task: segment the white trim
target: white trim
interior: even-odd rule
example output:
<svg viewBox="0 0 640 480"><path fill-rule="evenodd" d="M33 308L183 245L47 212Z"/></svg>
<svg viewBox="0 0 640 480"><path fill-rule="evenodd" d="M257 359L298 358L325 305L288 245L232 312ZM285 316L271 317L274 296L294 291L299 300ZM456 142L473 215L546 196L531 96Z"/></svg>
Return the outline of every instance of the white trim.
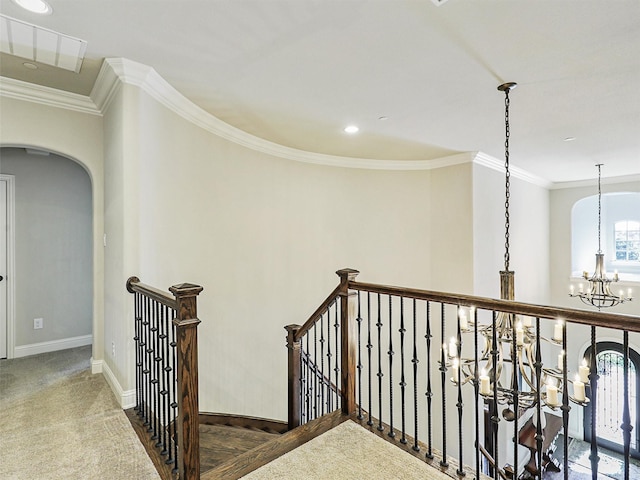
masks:
<svg viewBox="0 0 640 480"><path fill-rule="evenodd" d="M121 386L106 362L102 361L96 361L95 363L100 362L102 373L117 399L122 409L128 409L134 407L136 404L136 394L135 389L125 391Z"/></svg>
<svg viewBox="0 0 640 480"><path fill-rule="evenodd" d="M7 330L6 335L7 359L14 358L15 342L15 175L0 174L0 179L6 182L7 190L7 213L7 246L7 270L5 274L5 279L7 291Z"/></svg>
<svg viewBox="0 0 640 480"><path fill-rule="evenodd" d="M97 107L91 98L87 96L21 81L6 77L0 77L0 95L8 98L12 98L41 104L94 115L103 115Z"/></svg>
<svg viewBox="0 0 640 480"><path fill-rule="evenodd" d="M104 361L102 360L95 360L92 356L90 360L91 372L92 374L96 374L103 373L103 365Z"/></svg>
<svg viewBox="0 0 640 480"><path fill-rule="evenodd" d="M598 184L596 179L588 179L584 180L553 183L551 187L552 190L560 189L589 187L593 187ZM604 185L608 185L624 183L640 183L640 174L638 175L631 175L612 177L602 178L600 182Z"/></svg>
<svg viewBox="0 0 640 480"><path fill-rule="evenodd" d="M536 185L549 189L553 187L553 183L543 178L530 173L525 170L511 165L509 169L511 177L519 179L527 182ZM482 152L477 152L474 161L477 164L504 173L505 169L504 162Z"/></svg>
<svg viewBox="0 0 640 480"><path fill-rule="evenodd" d="M19 358L44 353L45 353L79 347L81 346L92 345L93 339L93 335L83 335L85 336L80 336L57 340L19 346L16 346L14 350L14 358Z"/></svg>

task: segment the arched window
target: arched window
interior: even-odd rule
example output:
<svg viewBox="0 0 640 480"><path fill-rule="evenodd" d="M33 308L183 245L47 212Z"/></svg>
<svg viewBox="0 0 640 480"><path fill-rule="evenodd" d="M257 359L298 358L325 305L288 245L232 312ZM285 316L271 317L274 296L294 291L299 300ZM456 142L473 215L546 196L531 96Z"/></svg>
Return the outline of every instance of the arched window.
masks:
<svg viewBox="0 0 640 480"><path fill-rule="evenodd" d="M596 360L598 376L596 407L596 430L597 444L609 450L619 452L623 452L623 433L621 428L624 402L624 393L623 346L615 342L598 342ZM640 458L640 356L635 350L629 349L629 402L630 420L632 427L630 447L631 457ZM584 412L584 437L586 441L591 441L591 409L594 402L590 402ZM592 356L590 347L585 354L588 359ZM592 392L589 390L588 395L591 400Z"/></svg>

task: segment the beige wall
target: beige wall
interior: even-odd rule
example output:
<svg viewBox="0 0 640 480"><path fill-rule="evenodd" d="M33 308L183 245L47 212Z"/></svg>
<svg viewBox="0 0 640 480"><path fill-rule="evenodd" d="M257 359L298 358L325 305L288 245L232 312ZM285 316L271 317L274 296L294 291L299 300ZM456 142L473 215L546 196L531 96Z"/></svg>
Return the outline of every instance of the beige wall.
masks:
<svg viewBox="0 0 640 480"><path fill-rule="evenodd" d="M103 252L102 248L103 226L103 169L102 158L103 152L102 119L100 115L79 112L6 97L0 94L0 147L32 147L49 151L74 160L85 168L91 180L93 215L92 235L93 239L93 319L94 344L93 359L101 359L103 355L102 345L103 317Z"/></svg>

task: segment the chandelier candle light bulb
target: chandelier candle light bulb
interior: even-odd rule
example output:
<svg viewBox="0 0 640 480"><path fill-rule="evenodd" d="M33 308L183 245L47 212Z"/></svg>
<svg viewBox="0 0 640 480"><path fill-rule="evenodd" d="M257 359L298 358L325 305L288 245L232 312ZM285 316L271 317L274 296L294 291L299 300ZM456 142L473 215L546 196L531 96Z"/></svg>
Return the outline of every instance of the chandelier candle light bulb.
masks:
<svg viewBox="0 0 640 480"><path fill-rule="evenodd" d="M581 381L581 377L577 374L573 383L574 399L579 402L585 402L585 383Z"/></svg>
<svg viewBox="0 0 640 480"><path fill-rule="evenodd" d="M455 337L451 337L449 344L449 349L448 354L450 358L458 357L457 356L457 348L456 341Z"/></svg>
<svg viewBox="0 0 640 480"><path fill-rule="evenodd" d="M490 380L485 369L482 369L481 374L479 378L480 382L480 394L483 395L488 395L491 393L490 386Z"/></svg>
<svg viewBox="0 0 640 480"><path fill-rule="evenodd" d="M565 353L563 349L558 355L557 360L557 369L561 371L563 370L564 366L564 355Z"/></svg>
<svg viewBox="0 0 640 480"><path fill-rule="evenodd" d="M587 362L585 358L583 358L580 366L579 367L579 379L581 382L588 383L589 379L590 370L588 366L587 367Z"/></svg>
<svg viewBox="0 0 640 480"><path fill-rule="evenodd" d="M522 346L524 342L524 331L521 322L518 322L516 328L516 343L518 346Z"/></svg>
<svg viewBox="0 0 640 480"><path fill-rule="evenodd" d="M558 320L554 326L553 339L553 340L557 342L561 342L563 337L562 332L563 328L562 321Z"/></svg>
<svg viewBox="0 0 640 480"><path fill-rule="evenodd" d="M459 360L456 356L456 358L454 358L452 362L453 376L453 382L457 384L459 381Z"/></svg>
<svg viewBox="0 0 640 480"><path fill-rule="evenodd" d="M468 330L468 323L466 313L463 311L461 311L460 314L460 329L465 331Z"/></svg>
<svg viewBox="0 0 640 480"><path fill-rule="evenodd" d="M548 383L547 384L547 403L552 406L556 406L559 404L558 399L558 389L556 385L554 383L552 379L549 379Z"/></svg>

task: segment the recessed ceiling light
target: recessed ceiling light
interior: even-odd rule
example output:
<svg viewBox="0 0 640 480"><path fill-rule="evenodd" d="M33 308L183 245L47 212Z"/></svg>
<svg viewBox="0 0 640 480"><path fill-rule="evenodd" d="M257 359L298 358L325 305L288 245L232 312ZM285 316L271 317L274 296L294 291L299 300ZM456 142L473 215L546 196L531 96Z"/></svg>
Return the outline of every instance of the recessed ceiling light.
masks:
<svg viewBox="0 0 640 480"><path fill-rule="evenodd" d="M16 4L21 7L33 13L45 15L50 15L53 10L51 6L44 0L11 0Z"/></svg>
<svg viewBox="0 0 640 480"><path fill-rule="evenodd" d="M575 137L569 136L564 139L565 142L570 142L575 140Z"/></svg>
<svg viewBox="0 0 640 480"><path fill-rule="evenodd" d="M39 68L38 67L36 64L28 62L24 62L23 65L26 68L31 70L35 70Z"/></svg>
<svg viewBox="0 0 640 480"><path fill-rule="evenodd" d="M344 130L346 133L353 134L357 133L359 131L359 127L358 127L355 125L350 125L346 127L345 126Z"/></svg>
<svg viewBox="0 0 640 480"><path fill-rule="evenodd" d="M389 118L386 116L381 116L377 118L379 119L377 120L381 121L385 121Z"/></svg>

